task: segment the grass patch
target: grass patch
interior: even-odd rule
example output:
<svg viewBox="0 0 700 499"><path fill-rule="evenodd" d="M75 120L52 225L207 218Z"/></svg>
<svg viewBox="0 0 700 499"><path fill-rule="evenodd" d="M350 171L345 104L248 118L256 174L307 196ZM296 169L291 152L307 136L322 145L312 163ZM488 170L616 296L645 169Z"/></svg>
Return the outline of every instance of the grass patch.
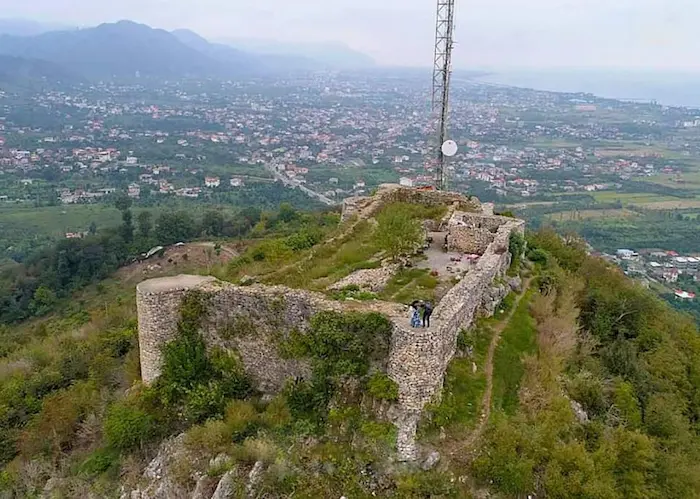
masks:
<svg viewBox="0 0 700 499"><path fill-rule="evenodd" d="M599 210L591 209L586 210L566 211L558 212L546 215L545 218L549 220L563 222L582 220L596 219L600 218L605 219L619 218L624 219L639 217L639 214L629 209L601 209Z"/></svg>
<svg viewBox="0 0 700 499"><path fill-rule="evenodd" d="M291 287L317 290L321 290L359 269L375 268L379 266L379 262L369 261L380 251L373 237L373 227L367 220L358 224L353 232L342 238L327 242L312 250L309 257L288 268L270 275L264 281L269 284L279 284Z"/></svg>
<svg viewBox="0 0 700 499"><path fill-rule="evenodd" d="M365 301L370 301L378 299L378 294L368 291L361 290L358 285L351 285L341 289L330 292L329 295L332 299L340 301L350 300Z"/></svg>
<svg viewBox="0 0 700 499"><path fill-rule="evenodd" d="M403 269L394 275L380 295L381 299L402 303L409 303L415 300L423 300L434 301L435 297L435 291L439 282L437 277L431 275L429 269L421 269L411 268L409 269Z"/></svg>
<svg viewBox="0 0 700 499"><path fill-rule="evenodd" d="M533 353L536 349L536 333L535 322L529 312L529 304L532 297L532 291L528 291L519 304L506 328L503 332L494 357L493 388L493 409L504 411L508 414L514 414L518 406L518 393L521 381L525 371L522 359L523 354Z"/></svg>

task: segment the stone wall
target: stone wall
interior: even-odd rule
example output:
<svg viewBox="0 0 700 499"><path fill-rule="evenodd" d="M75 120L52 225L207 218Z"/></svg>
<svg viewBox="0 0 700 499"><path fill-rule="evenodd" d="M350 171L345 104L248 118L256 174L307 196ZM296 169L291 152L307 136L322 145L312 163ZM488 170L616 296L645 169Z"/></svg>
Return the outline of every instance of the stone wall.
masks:
<svg viewBox="0 0 700 499"><path fill-rule="evenodd" d="M494 239L499 227L513 220L512 218L481 214L475 214L456 211L452 216L448 223L448 251L454 251L462 253L475 254L483 254Z"/></svg>
<svg viewBox="0 0 700 499"><path fill-rule="evenodd" d="M435 206L449 206L453 205L462 212L469 212L480 213L482 209L481 204L477 198L468 198L460 193L403 187L395 184L383 184L378 189L377 193L370 197L352 197L344 200L341 221L345 221L355 216L362 218L370 218L380 211L385 205L396 202L402 202L421 205L430 207Z"/></svg>
<svg viewBox="0 0 700 499"><path fill-rule="evenodd" d="M206 283L213 282L216 278L210 277L182 275L182 276L153 279L140 283L137 287L137 311L139 330L139 345L142 381L148 385L159 376L162 362L162 351L163 345L176 338L181 303L186 293L190 290Z"/></svg>
<svg viewBox="0 0 700 499"><path fill-rule="evenodd" d="M398 429L397 449L400 459L410 461L418 458L418 449L416 443L416 430L423 408L438 395L442 387L445 372L456 351L458 335L461 329L470 327L474 322L477 312L484 302L488 302L487 297L495 280L504 275L512 260L508 248L511 231L524 231L524 221L508 219L506 223L499 227L493 241L488 247L473 269L455 286L448 293L435 308L430 329L410 329L405 322L395 324L388 373L399 385L399 415L396 422Z"/></svg>
<svg viewBox="0 0 700 499"><path fill-rule="evenodd" d="M162 346L176 337L181 303L186 293L191 290L202 292L207 304L207 315L203 317L202 332L206 345L237 352L257 389L266 393L277 393L289 378L306 377L310 374L309 366L304 362L292 359L283 359L279 356L276 344L294 329L305 330L311 317L321 310L340 309L339 303L326 300L323 295L281 287L270 287L258 285L246 287L235 286L215 279L196 276L180 276L146 281L137 286L137 305L139 316L139 337L142 379L146 384L150 384L160 375L162 363Z"/></svg>

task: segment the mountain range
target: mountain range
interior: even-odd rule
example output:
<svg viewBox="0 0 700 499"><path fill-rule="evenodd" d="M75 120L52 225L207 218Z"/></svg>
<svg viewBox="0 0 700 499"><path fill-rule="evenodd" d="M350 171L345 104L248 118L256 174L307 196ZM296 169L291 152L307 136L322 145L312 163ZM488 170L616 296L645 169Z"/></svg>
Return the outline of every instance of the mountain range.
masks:
<svg viewBox="0 0 700 499"><path fill-rule="evenodd" d="M14 58L4 69L0 67L0 82L7 81L8 68L22 66L28 74L43 78L51 78L61 67L66 76L70 74L89 79L130 78L137 76L166 78L195 77L233 78L280 71L359 68L374 65L371 59L340 44L295 46L270 43L264 45L232 40L225 43L213 43L193 31L182 29L170 32L129 21L102 24L91 28L72 28L55 31L36 23L0 20L0 56Z"/></svg>

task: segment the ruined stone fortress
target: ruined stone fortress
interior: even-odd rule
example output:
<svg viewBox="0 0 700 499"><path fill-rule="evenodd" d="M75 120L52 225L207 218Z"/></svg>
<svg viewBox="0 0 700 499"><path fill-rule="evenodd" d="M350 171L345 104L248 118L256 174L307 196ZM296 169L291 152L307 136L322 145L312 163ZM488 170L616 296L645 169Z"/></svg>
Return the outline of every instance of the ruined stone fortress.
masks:
<svg viewBox="0 0 700 499"><path fill-rule="evenodd" d="M423 409L440 394L446 369L456 350L459 330L471 327L478 314L492 314L498 302L510 291L503 278L511 262L509 247L511 233L524 231L524 221L492 215L493 208L458 194L387 185L381 187L373 197L347 199L344 205L342 219L349 225L354 220L370 219L388 203L399 201L431 206L448 205L448 213L434 230L446 233L447 251L480 255L473 267L446 293L434 309L430 328L414 329L410 327L405 305L378 301L361 302L331 300L322 293L265 285L238 286L209 277L185 275L147 280L137 286L137 299L141 366L143 383L152 383L160 374L163 345L176 337L180 305L185 294L195 289L208 295L208 312L201 331L207 345L236 351L258 390L272 394L280 391L290 378L311 376L310 366L302 360L282 359L274 342L295 328L303 330L313 315L322 310L351 311L377 311L385 314L394 324L390 352L384 370L399 386L399 400L387 414L398 429L397 452L400 460L411 461L420 458L415 434ZM253 334L240 334L241 328Z"/></svg>

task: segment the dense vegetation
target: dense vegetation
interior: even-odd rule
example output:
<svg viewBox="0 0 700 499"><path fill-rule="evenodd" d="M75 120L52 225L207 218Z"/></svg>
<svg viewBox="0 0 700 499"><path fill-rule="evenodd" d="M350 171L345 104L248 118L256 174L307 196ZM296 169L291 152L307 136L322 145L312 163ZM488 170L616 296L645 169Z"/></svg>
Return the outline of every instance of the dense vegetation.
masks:
<svg viewBox="0 0 700 499"><path fill-rule="evenodd" d="M700 456L699 416L700 412L700 337L691 319L670 310L667 305L600 260L588 257L577 239L566 242L552 232L541 232L530 238L530 255L541 269L540 292L531 305L531 313L536 322L537 353L521 350L523 371L518 382L516 405L503 405L491 422L483 448L473 464L474 475L509 497L535 493L547 497L697 497L700 493L700 470L697 463ZM587 415L575 418L567 398L578 402Z"/></svg>
<svg viewBox="0 0 700 499"><path fill-rule="evenodd" d="M254 228L262 223L256 234L263 235L268 231L282 230L286 227L298 227L309 222L309 217L303 217L288 204L283 203L278 212L264 213L259 209L250 207L235 212L235 216L229 216L221 210L209 209L196 218L187 211L163 211L156 217L148 210L140 210L135 218L128 198L118 198L115 203L121 214L121 225L98 231L93 225L87 237L72 239L63 239L31 255L23 262L0 269L0 322L10 323L31 317L44 315L54 309L75 291L105 278L121 266L133 261L153 247L198 239L240 238L249 235Z"/></svg>

